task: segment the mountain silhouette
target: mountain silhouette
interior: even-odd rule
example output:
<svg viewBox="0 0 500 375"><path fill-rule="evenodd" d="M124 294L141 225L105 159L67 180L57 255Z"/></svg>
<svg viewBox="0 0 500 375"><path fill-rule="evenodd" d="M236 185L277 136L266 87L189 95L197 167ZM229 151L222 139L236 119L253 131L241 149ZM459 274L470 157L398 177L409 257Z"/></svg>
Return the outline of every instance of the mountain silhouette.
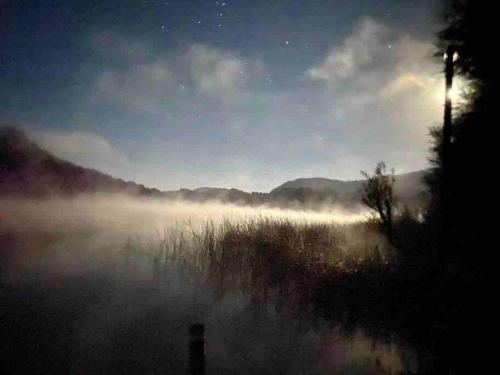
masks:
<svg viewBox="0 0 500 375"><path fill-rule="evenodd" d="M288 191L305 190L309 190L317 192L326 191L334 191L337 195L337 199L343 201L359 201L361 197L360 193L364 180L358 180L344 181L325 178L317 177L315 178L300 178L292 181L288 181L277 187L271 190L271 194L277 195L282 194ZM404 202L424 200L425 192L426 188L423 179L428 172L427 170L418 171L396 175L394 187L394 192L397 197Z"/></svg>
<svg viewBox="0 0 500 375"><path fill-rule="evenodd" d="M162 196L161 190L148 188L133 182L128 182L91 169L81 167L55 157L39 147L26 136L24 132L12 127L1 127L0 132L0 195L44 197L53 195L64 196L73 196L77 194L102 192L119 193L141 196Z"/></svg>
<svg viewBox="0 0 500 375"><path fill-rule="evenodd" d="M267 193L254 192L250 193L236 189L205 187L194 189L183 189L171 191L161 191L155 188L149 188L134 182L122 180L89 168L84 168L56 157L41 148L27 137L23 131L12 127L1 127L0 132L0 196L46 197L55 196L69 197L87 193L119 193L133 196L172 199L180 199L198 202L215 201L256 205L264 204L285 207L307 206L312 207L332 203L347 206L360 204L360 189L364 180L344 181L323 178L302 178L286 182ZM396 176L395 192L403 203L414 206L422 204L425 189L422 180L426 170Z"/></svg>

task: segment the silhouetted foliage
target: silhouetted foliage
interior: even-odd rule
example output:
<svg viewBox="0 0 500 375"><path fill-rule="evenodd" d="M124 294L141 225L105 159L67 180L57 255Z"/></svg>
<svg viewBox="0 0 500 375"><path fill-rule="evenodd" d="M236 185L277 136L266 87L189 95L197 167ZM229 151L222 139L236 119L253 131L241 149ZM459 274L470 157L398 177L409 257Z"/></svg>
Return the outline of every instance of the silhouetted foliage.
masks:
<svg viewBox="0 0 500 375"><path fill-rule="evenodd" d="M362 202L369 208L377 214L379 218L382 230L387 234L389 241L393 241L393 233L392 229L394 212L396 207L396 199L393 191L393 187L395 182L395 178L393 170L390 175L386 173L386 167L384 162L379 162L376 167L372 176L363 170L361 173L366 179L362 187Z"/></svg>
<svg viewBox="0 0 500 375"><path fill-rule="evenodd" d="M448 158L448 167L445 174L442 166L443 158L442 135L439 129L434 129L432 133L434 140L433 156L432 160L436 168L427 179L432 195L432 203L429 210L428 221L445 230L441 240L444 245L443 251L451 254L442 254L446 259L448 256L469 258L468 261L484 260L492 255L491 244L486 241L488 234L480 218L488 216L487 202L480 198L489 196L481 182L491 171L493 143L492 130L497 121L498 107L494 101L498 78L494 48L491 44L491 32L496 16L492 2L459 0L450 0L444 16L447 26L440 32L438 45L441 57L447 45L457 45L459 57L455 63L455 74L466 80L468 89L465 95L465 103L458 107L454 106L452 137ZM481 252L481 256L470 256L474 248ZM470 178L471 170L478 178Z"/></svg>
<svg viewBox="0 0 500 375"><path fill-rule="evenodd" d="M481 333L492 325L495 319L489 307L496 271L496 252L493 248L492 233L486 223L491 215L490 201L495 195L483 182L491 174L493 157L493 127L498 123L498 106L495 102L498 85L498 69L492 37L498 15L494 2L471 0L449 0L444 17L446 26L439 34L438 48L440 57L448 45L457 46L458 58L454 65L455 75L466 81L465 103L453 108L451 143L447 152L443 150L442 132L437 128L432 131L434 144L432 160L436 169L426 178L433 198L426 220L429 235L438 239L441 270L439 286L441 296L440 309L447 312L447 326L442 331L442 358L460 358L459 373L478 373L481 366L493 356L486 355L487 344L480 349L458 345L454 341L473 343L482 340Z"/></svg>

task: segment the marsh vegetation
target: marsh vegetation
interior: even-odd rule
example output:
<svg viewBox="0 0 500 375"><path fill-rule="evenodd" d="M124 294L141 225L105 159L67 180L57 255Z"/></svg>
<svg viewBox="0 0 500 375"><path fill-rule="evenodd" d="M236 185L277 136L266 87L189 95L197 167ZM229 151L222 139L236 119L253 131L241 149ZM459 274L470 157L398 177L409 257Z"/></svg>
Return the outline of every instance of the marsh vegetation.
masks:
<svg viewBox="0 0 500 375"><path fill-rule="evenodd" d="M8 215L2 226L2 316L9 324L2 326L2 333L18 346L4 348L11 357L11 371L73 372L180 373L187 367L187 326L200 320L207 325L207 369L209 373L229 373L249 367L248 373L286 373L373 372L399 373L416 364L414 348L389 329L384 331L366 323L372 315L361 312L381 303L380 299L389 290L382 287L399 261L396 252L365 213L329 212L290 212L272 209L251 209L215 203L197 204L182 202L173 203L108 196L92 196L75 199L3 201L4 210Z"/></svg>

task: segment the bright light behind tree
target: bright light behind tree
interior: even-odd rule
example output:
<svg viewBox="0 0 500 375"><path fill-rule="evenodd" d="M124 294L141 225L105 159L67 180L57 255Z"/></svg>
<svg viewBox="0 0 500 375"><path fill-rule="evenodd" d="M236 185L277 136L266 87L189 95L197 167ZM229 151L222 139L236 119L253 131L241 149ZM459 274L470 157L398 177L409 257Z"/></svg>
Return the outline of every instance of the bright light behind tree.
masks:
<svg viewBox="0 0 500 375"><path fill-rule="evenodd" d="M455 103L459 100L460 96L460 93L457 87L457 84L454 84L450 90L448 90L448 98L453 102L451 103Z"/></svg>
<svg viewBox="0 0 500 375"><path fill-rule="evenodd" d="M457 105L462 105L466 102L467 92L469 89L466 81L459 77L455 75L452 88L448 91L447 96L454 106Z"/></svg>

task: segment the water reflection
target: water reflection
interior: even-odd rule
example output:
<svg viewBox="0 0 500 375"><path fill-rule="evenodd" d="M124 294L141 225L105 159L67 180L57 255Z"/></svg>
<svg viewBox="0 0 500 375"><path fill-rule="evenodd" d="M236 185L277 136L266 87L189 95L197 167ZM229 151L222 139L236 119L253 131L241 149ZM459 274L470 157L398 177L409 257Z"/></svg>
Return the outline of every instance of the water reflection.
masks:
<svg viewBox="0 0 500 375"><path fill-rule="evenodd" d="M17 214L10 211L11 227L2 225L0 238L2 275L0 284L2 325L0 334L8 338L3 352L10 360L3 364L7 373L69 373L82 374L105 373L179 374L188 373L188 327L195 322L203 322L206 328L207 374L395 374L417 372L416 353L396 336L375 334L362 325L363 319L347 318L343 307L319 315L299 294L315 288L307 280L318 264L324 264L322 248L339 245L310 227L303 233L285 223L277 229L296 234L295 241L303 242L306 249L313 246L320 254L306 253L301 261L310 268L299 267L281 277L275 273L297 263L271 257L246 258L232 255L229 259L200 254L200 243L205 250L212 244L209 230L202 239L193 232L188 237L184 227L171 226L168 238L150 230L146 236L142 230L151 218L142 208L134 221L133 211L121 218L122 226L111 220L110 212L103 210L104 221L79 202L74 216L69 209L40 220L40 215L50 207L41 205ZM219 237L219 245L232 251L247 244L236 237ZM258 235L256 241L265 250L276 245L262 240ZM263 260L273 266L267 268L258 263ZM140 235L134 237L131 228L135 228ZM248 268L253 272L239 272Z"/></svg>
<svg viewBox="0 0 500 375"><path fill-rule="evenodd" d="M17 266L16 272L4 273L2 292L5 303L2 313L7 324L3 329L16 345L18 364L13 355L12 369L25 370L36 368L83 373L187 373L188 345L187 327L193 322L202 321L206 324L207 374L280 374L359 374L402 373L412 361L412 350L403 349L395 344L367 337L362 328L358 328L352 333L346 333L334 322L318 319L304 312L279 310L272 302L256 304L241 293L221 295L208 286L189 283L186 275L173 268L162 274L161 281L153 275L154 260L149 257L135 257L132 266L121 260L115 244L106 237L85 238L81 236L67 237L46 244L42 256ZM46 242L34 238L28 243L32 245ZM79 255L68 256L68 246L73 246L72 252ZM35 354L41 350L45 355Z"/></svg>

